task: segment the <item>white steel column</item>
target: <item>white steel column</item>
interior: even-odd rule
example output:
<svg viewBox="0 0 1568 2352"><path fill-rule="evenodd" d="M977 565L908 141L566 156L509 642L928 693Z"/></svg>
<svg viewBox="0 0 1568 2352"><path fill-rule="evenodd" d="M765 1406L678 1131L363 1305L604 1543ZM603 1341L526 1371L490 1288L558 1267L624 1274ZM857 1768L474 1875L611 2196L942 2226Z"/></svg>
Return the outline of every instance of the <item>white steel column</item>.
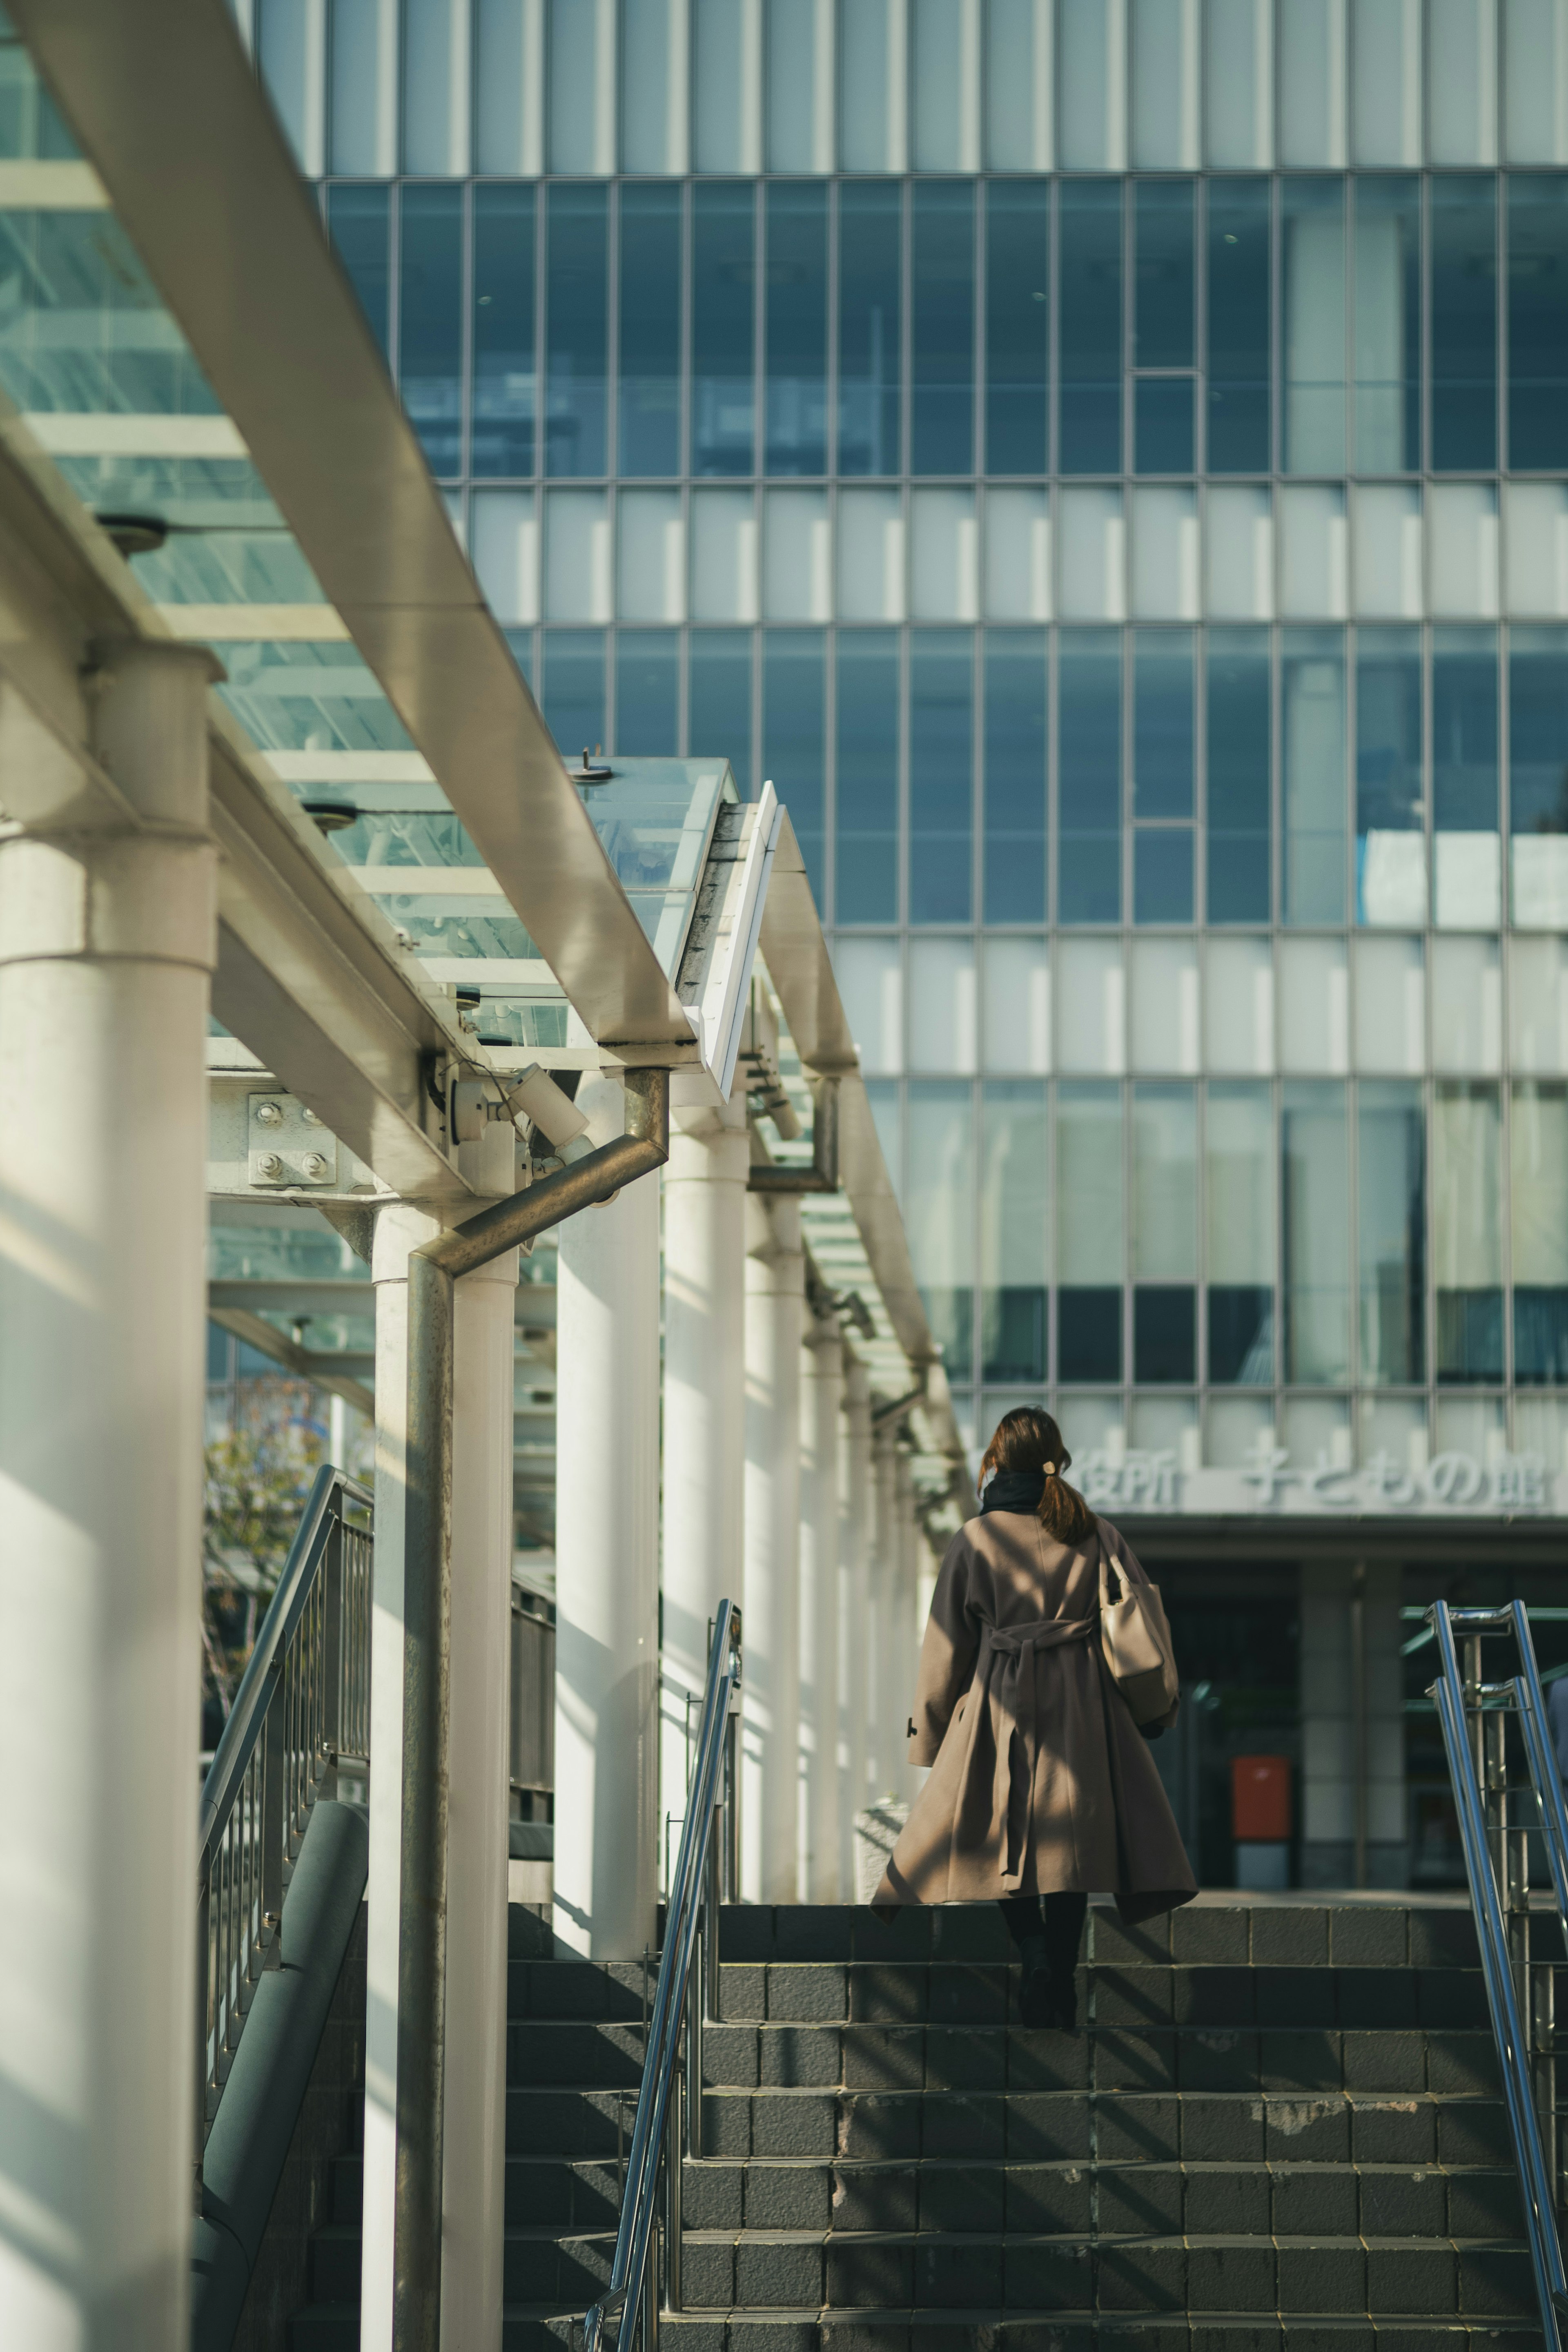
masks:
<svg viewBox="0 0 1568 2352"><path fill-rule="evenodd" d="M664 1177L664 1305L661 1843L668 1818L685 1816L688 1696L702 1690L707 1666L708 1622L725 1596L744 1606L743 1572L746 1191L749 1157L744 1098L717 1111L682 1106L682 1078L673 1076L671 1149Z"/></svg>
<svg viewBox="0 0 1568 2352"><path fill-rule="evenodd" d="M801 1353L801 1492L800 1496L801 1727L806 1782L802 1885L806 1901L831 1904L843 1900L840 1870L840 1455L844 1351L837 1316L828 1312L810 1317Z"/></svg>
<svg viewBox="0 0 1568 2352"><path fill-rule="evenodd" d="M370 1831L369 1834L366 2073L363 2137L361 2336L362 2352L390 2352L392 2313L403 1717L403 1561L409 1255L441 1231L439 1220L417 1209L395 1202L377 1216L371 1266L375 1298L375 1529L371 1644Z"/></svg>
<svg viewBox="0 0 1568 2352"><path fill-rule="evenodd" d="M0 1769L13 1795L0 1839L0 2062L5 2086L5 2222L0 2232L0 2344L45 2352L161 2352L188 2340L192 2196L204 1373L206 1106L204 1054L215 934L215 854L207 830L206 654L197 647L106 645L89 691L93 751L129 806L68 834L8 828L0 848ZM47 626L48 604L9 614L13 632ZM5 738L12 762L28 760L26 718ZM74 644L60 659L63 702L82 649ZM63 768L66 756L38 730L39 751Z"/></svg>
<svg viewBox="0 0 1568 2352"><path fill-rule="evenodd" d="M848 1899L856 1901L854 1820L869 1801L869 1591L873 1490L870 1382L864 1364L846 1348L844 1413L841 1433L841 1566L842 1600L841 1745L844 1764L840 1807L840 1874Z"/></svg>
<svg viewBox="0 0 1568 2352"><path fill-rule="evenodd" d="M659 1186L645 1176L626 1186L612 1202L582 1212L560 1227L558 1304L557 1418L557 1596L554 1882L554 1931L564 1943L592 1959L632 1959L654 1942L658 1853L657 1722L659 1436ZM623 1089L617 1078L585 1080L575 1098L594 1127L621 1132Z"/></svg>
<svg viewBox="0 0 1568 2352"><path fill-rule="evenodd" d="M877 1803L899 1786L904 1742L897 1737L907 1718L910 1694L902 1691L902 1660L894 1654L894 1603L899 1558L896 1494L896 1444L894 1427L886 1422L873 1428L873 1449L874 1510L868 1611L868 1802Z"/></svg>
<svg viewBox="0 0 1568 2352"><path fill-rule="evenodd" d="M456 1282L454 1294L452 1563L443 2221L442 2341L447 2352L500 2352L504 2238L507 1935L515 1297L519 1255L513 1250Z"/></svg>
<svg viewBox="0 0 1568 2352"><path fill-rule="evenodd" d="M745 1319L745 1551L742 1887L746 1900L783 1904L799 1900L798 1828L800 1793L800 1344L804 1279L799 1198L747 1196Z"/></svg>

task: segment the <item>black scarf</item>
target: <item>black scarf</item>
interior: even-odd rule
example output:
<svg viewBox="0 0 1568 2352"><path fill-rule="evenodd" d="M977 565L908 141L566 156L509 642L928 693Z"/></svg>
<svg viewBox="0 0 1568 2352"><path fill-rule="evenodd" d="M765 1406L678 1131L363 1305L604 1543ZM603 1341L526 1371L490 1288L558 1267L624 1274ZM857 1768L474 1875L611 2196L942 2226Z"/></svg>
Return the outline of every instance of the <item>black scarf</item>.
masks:
<svg viewBox="0 0 1568 2352"><path fill-rule="evenodd" d="M983 1514L997 1510L1017 1513L1033 1513L1040 1501L1044 1488L1044 1475L1042 1471L1000 1471L994 1474L980 1500Z"/></svg>

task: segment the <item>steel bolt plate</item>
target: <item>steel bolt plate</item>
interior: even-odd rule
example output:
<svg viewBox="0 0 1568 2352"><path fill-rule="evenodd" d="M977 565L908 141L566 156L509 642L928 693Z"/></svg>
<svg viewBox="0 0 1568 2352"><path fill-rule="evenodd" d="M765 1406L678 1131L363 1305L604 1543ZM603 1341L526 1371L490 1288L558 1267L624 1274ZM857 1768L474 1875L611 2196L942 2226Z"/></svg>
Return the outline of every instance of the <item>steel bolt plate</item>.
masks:
<svg viewBox="0 0 1568 2352"><path fill-rule="evenodd" d="M337 1184L339 1147L334 1138L295 1096L272 1092L247 1097L248 1178L251 1183L271 1189L331 1189Z"/></svg>

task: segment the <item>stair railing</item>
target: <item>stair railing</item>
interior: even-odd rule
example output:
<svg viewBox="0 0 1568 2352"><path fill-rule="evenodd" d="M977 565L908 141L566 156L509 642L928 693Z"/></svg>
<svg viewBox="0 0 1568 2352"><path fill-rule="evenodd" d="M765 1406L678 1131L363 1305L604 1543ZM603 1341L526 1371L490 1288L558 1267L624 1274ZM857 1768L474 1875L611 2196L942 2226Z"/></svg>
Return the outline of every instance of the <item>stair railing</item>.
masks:
<svg viewBox="0 0 1568 2352"><path fill-rule="evenodd" d="M1568 1951L1568 1814L1546 1730L1542 1691L1526 1610L1517 1601L1500 1609L1453 1609L1440 1601L1427 1612L1437 1643L1440 1674L1428 1694L1436 1703L1448 1765L1521 2191L1533 2280L1546 2352L1563 2352L1563 2321L1568 2315L1568 2287L1557 2218L1558 2155L1552 1968L1533 1963L1528 1895L1528 1834L1534 1828L1542 1834ZM1505 1730L1510 1712L1519 1716L1535 1805L1533 1822L1511 1815ZM1521 1670L1511 1682L1487 1683L1481 1677L1481 1638L1512 1632ZM1466 1667L1461 1673L1455 1633L1465 1636Z"/></svg>
<svg viewBox="0 0 1568 2352"><path fill-rule="evenodd" d="M201 2211L204 2151L260 1976L280 1965L283 1900L315 1801L336 1793L340 1769L369 1766L372 1534L371 1495L341 1471L325 1465L318 1474L203 1787L198 1833L194 2203Z"/></svg>
<svg viewBox="0 0 1568 2352"><path fill-rule="evenodd" d="M609 2285L584 2320L582 2352L601 2352L609 2341L631 2352L640 2320L642 2352L657 2352L660 2304L658 2264L653 2253L661 2166L664 2173L664 2301L670 2310L681 2309L683 2105L694 2125L693 2153L700 2152L701 2014L716 2015L721 1861L731 1895L737 1864L737 1798L735 1727L742 1673L741 1612L726 1599L713 1622L712 1645L685 1819L669 1901ZM704 1947L685 2052L683 2029L699 1930Z"/></svg>

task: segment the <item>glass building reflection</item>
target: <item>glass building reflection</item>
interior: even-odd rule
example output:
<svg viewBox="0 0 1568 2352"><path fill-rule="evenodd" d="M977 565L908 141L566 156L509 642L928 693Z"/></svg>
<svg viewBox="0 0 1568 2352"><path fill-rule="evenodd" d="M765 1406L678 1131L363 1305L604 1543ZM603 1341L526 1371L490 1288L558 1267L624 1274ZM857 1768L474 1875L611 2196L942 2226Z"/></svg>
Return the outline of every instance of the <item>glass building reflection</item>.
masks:
<svg viewBox="0 0 1568 2352"><path fill-rule="evenodd" d="M1568 1437L1568 153L1548 95L1563 63L1479 68L1455 12L1429 12L1422 58L1357 23L1345 57L1313 37L1314 5L1231 10L1247 39L1163 33L1140 11L1116 55L1105 10L1058 9L1051 58L1033 49L1049 10L845 0L836 16L772 0L752 60L731 10L699 10L689 55L662 0L624 0L618 24L556 1L543 9L408 0L402 82L376 59L377 14L344 9L321 85L261 60L494 606L560 741L651 754L726 751L744 792L774 779L810 859L951 1379L977 1426L1024 1395L1053 1401L1083 1444L1173 1445L1184 1463L1237 1464L1269 1432L1298 1459L1529 1449L1560 1468Z"/></svg>

